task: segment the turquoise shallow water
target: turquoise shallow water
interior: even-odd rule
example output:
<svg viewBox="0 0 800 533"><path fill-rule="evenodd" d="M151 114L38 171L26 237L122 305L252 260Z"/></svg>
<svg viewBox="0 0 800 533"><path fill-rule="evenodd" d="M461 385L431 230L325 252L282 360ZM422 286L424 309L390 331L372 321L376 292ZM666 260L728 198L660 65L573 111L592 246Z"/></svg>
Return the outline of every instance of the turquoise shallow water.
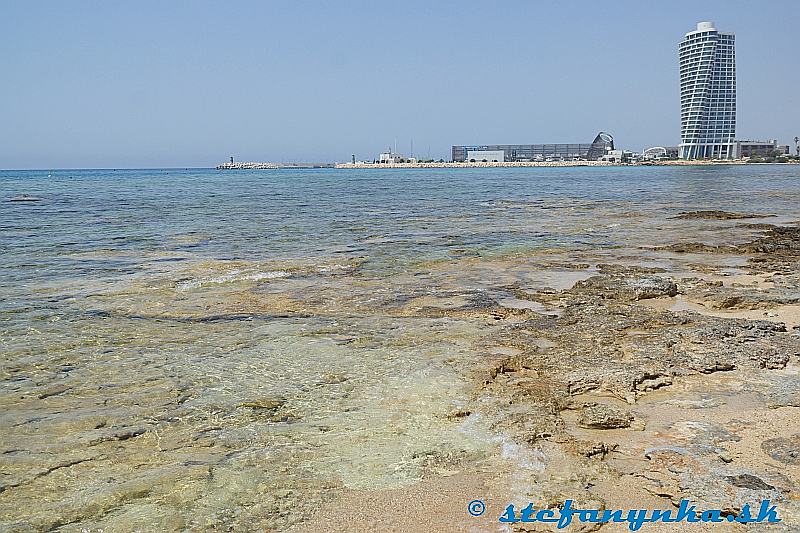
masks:
<svg viewBox="0 0 800 533"><path fill-rule="evenodd" d="M577 210L590 210L600 202L654 212L678 209L760 209L792 215L799 189L797 166L731 166L727 167L455 169L387 170L280 170L224 172L212 170L118 170L0 171L0 194L4 200L22 193L42 198L38 203L4 203L0 216L3 287L43 277L125 274L136 267L138 253L185 251L216 257L256 259L360 254L379 265L446 256L449 248L462 247L490 253L517 246L534 247L556 243L600 245L619 245L623 240L609 232L577 236L560 232L557 227L532 224L545 211L561 208L566 218ZM131 253L129 260L87 262L70 259L71 255L109 249Z"/></svg>
<svg viewBox="0 0 800 533"><path fill-rule="evenodd" d="M448 416L470 399L469 371L485 363L484 337L498 327L489 321L419 312L433 305L457 307L482 294L514 304L505 286L556 286L575 275L538 270L531 261L545 253L569 260L580 254L616 252L684 240L721 241L747 237L727 221L714 228L668 218L684 210L715 209L775 214L778 222L798 219L800 166L681 167L368 170L275 170L253 171L180 170L0 171L0 449L0 519L18 530L63 526L122 528L134 521L146 529L284 526L303 517L341 488L373 489L403 485L419 479L434 457L479 457L497 444L487 424L472 421L468 431ZM22 193L40 198L37 202L7 202ZM35 506L20 505L37 495Z"/></svg>

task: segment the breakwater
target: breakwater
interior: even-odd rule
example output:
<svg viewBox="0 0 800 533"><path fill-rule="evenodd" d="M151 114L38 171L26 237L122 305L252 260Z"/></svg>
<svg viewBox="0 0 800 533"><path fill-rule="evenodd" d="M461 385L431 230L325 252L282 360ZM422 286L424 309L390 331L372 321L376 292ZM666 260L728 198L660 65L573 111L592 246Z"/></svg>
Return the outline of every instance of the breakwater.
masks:
<svg viewBox="0 0 800 533"><path fill-rule="evenodd" d="M228 162L216 166L216 170L239 170L262 169L275 169L279 168L279 165L275 163L244 162Z"/></svg>
<svg viewBox="0 0 800 533"><path fill-rule="evenodd" d="M300 169L323 168L333 168L334 165L330 163L275 163L253 162L227 162L214 167L218 170L242 170L265 169Z"/></svg>

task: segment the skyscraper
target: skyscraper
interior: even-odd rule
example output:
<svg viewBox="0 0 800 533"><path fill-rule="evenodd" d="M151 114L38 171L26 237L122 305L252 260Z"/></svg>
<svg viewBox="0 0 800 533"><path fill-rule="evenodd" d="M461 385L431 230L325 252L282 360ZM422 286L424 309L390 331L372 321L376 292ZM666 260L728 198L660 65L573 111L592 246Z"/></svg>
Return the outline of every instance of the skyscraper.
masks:
<svg viewBox="0 0 800 533"><path fill-rule="evenodd" d="M735 37L733 33L718 32L713 22L699 22L695 31L687 33L679 46L681 105L681 139L679 156L684 159L702 158L725 159L735 158L736 92Z"/></svg>

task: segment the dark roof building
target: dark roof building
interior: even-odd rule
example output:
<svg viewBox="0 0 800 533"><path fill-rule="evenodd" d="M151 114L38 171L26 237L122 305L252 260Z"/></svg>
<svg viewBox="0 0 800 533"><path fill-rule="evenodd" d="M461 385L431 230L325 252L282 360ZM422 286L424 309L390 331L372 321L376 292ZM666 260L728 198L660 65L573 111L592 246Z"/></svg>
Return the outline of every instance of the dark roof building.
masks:
<svg viewBox="0 0 800 533"><path fill-rule="evenodd" d="M452 162L470 162L467 155L471 152L491 152L502 151L504 155L503 160L507 162L523 162L553 160L596 160L605 155L609 151L614 149L614 141L611 135L601 131L591 143L565 144L561 143L551 144L484 145L453 145L452 150Z"/></svg>

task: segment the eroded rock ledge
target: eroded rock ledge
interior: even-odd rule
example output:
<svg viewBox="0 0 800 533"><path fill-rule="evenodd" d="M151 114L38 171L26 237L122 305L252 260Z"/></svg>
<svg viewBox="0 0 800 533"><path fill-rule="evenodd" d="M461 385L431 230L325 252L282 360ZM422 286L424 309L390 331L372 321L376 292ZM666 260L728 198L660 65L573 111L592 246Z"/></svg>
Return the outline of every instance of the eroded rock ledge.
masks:
<svg viewBox="0 0 800 533"><path fill-rule="evenodd" d="M699 420L668 424L647 437L653 444L646 454L631 443L640 441L630 436L645 429L649 409L638 404L651 393L673 400L668 391L693 379L724 383L726 374L738 388L763 399L763 409L777 408L766 399L786 391L786 379L800 387L800 380L782 374L787 365L800 363L800 336L780 322L711 316L691 312L662 310L642 305L642 300L672 297L679 293L710 289L697 279L674 280L661 270L602 264L599 274L562 291L545 291L527 296L559 310L559 316L533 315L508 326L490 342L515 348L518 354L499 360L481 380L480 409L496 420L495 429L519 442L544 452L551 464L535 477L533 501L541 505L557 505L565 499L603 503L603 491L592 487L627 479L636 490L677 502L684 497L734 511L749 501L768 497L784 503L784 516L799 517L797 506L785 495L798 491L798 484L770 468L758 470L730 458L723 446L727 442L739 442L742 434L759 433L757 415L741 413L744 421L731 428L719 423ZM717 297L736 298L766 306L779 302L797 301L800 285L796 274L776 279L772 292L713 285ZM774 227L746 248L762 259L766 249L781 249L785 254L779 258L785 268L795 269L800 230ZM762 442L765 456L790 465L800 453L795 435ZM711 397L707 402L691 398L682 407L706 409L725 402ZM661 445L677 439L682 446Z"/></svg>

